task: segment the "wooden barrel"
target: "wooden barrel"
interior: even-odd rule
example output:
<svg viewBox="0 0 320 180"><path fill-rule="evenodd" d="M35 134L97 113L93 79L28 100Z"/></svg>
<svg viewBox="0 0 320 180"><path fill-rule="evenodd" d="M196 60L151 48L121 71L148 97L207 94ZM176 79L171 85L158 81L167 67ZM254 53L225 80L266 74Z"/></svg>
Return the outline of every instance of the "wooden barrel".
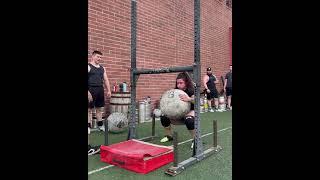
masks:
<svg viewBox="0 0 320 180"><path fill-rule="evenodd" d="M112 92L110 100L110 113L118 112L121 113L125 114L127 117L128 119L129 106L130 108L131 102L131 96L130 92Z"/></svg>

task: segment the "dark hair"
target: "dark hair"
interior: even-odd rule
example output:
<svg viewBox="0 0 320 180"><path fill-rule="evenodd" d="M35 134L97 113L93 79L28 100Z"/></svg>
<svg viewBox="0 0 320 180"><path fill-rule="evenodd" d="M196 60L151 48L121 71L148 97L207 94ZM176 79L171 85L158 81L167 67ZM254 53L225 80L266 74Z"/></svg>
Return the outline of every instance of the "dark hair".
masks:
<svg viewBox="0 0 320 180"><path fill-rule="evenodd" d="M190 79L191 77L186 73L188 72L181 72L183 73L179 73L177 76L176 80L177 81L177 79L182 79L185 83L188 91L194 91L194 88L192 83L192 79ZM175 87L177 89L178 89L177 84L177 82Z"/></svg>
<svg viewBox="0 0 320 180"><path fill-rule="evenodd" d="M92 55L98 54L102 56L102 53L100 51L96 51L96 50L92 52Z"/></svg>
<svg viewBox="0 0 320 180"><path fill-rule="evenodd" d="M211 71L211 67L209 67L208 66L207 71Z"/></svg>

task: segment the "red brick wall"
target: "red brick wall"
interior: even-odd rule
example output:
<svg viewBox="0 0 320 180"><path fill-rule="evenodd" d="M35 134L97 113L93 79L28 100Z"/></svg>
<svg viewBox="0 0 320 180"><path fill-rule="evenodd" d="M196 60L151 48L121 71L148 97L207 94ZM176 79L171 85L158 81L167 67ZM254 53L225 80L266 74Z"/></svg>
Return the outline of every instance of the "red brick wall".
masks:
<svg viewBox="0 0 320 180"><path fill-rule="evenodd" d="M137 0L137 68L154 68L191 65L194 60L194 33L193 26L194 19L193 10L194 12L193 0ZM103 61L102 65L106 68L111 85L115 82L130 82L130 45L130 36L131 0L89 0L89 7L88 11L89 19L89 26L88 30L89 40L89 53L95 50L100 50L103 54ZM225 0L201 0L201 66L202 76L204 75L208 66L211 66L214 74L218 77L225 74L228 70L230 59L230 36L229 29L232 25L232 10L226 6ZM164 91L175 86L176 73L171 74L144 75L140 75L137 85L137 100L141 100L144 97L150 95L153 103L158 99ZM222 85L218 85L219 90Z"/></svg>

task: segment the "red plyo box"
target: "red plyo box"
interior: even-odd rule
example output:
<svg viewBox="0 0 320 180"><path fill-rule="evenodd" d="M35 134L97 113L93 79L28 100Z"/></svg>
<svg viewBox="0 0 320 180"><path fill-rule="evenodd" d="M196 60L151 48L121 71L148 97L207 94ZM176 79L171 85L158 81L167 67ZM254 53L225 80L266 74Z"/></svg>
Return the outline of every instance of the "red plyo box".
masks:
<svg viewBox="0 0 320 180"><path fill-rule="evenodd" d="M146 174L156 169L173 161L174 157L173 152L173 148L171 147L163 146L145 142L133 139L126 141L122 142L108 146L100 146L100 155L101 161L129 170L142 174Z"/></svg>

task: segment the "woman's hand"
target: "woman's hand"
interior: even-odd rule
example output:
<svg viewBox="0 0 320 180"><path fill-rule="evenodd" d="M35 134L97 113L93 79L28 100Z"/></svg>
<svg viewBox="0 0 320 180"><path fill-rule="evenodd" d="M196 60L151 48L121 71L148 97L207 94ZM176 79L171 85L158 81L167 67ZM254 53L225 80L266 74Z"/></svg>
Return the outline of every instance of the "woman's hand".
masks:
<svg viewBox="0 0 320 180"><path fill-rule="evenodd" d="M185 102L190 102L192 99L187 95L183 94L179 94L180 100L184 101Z"/></svg>

